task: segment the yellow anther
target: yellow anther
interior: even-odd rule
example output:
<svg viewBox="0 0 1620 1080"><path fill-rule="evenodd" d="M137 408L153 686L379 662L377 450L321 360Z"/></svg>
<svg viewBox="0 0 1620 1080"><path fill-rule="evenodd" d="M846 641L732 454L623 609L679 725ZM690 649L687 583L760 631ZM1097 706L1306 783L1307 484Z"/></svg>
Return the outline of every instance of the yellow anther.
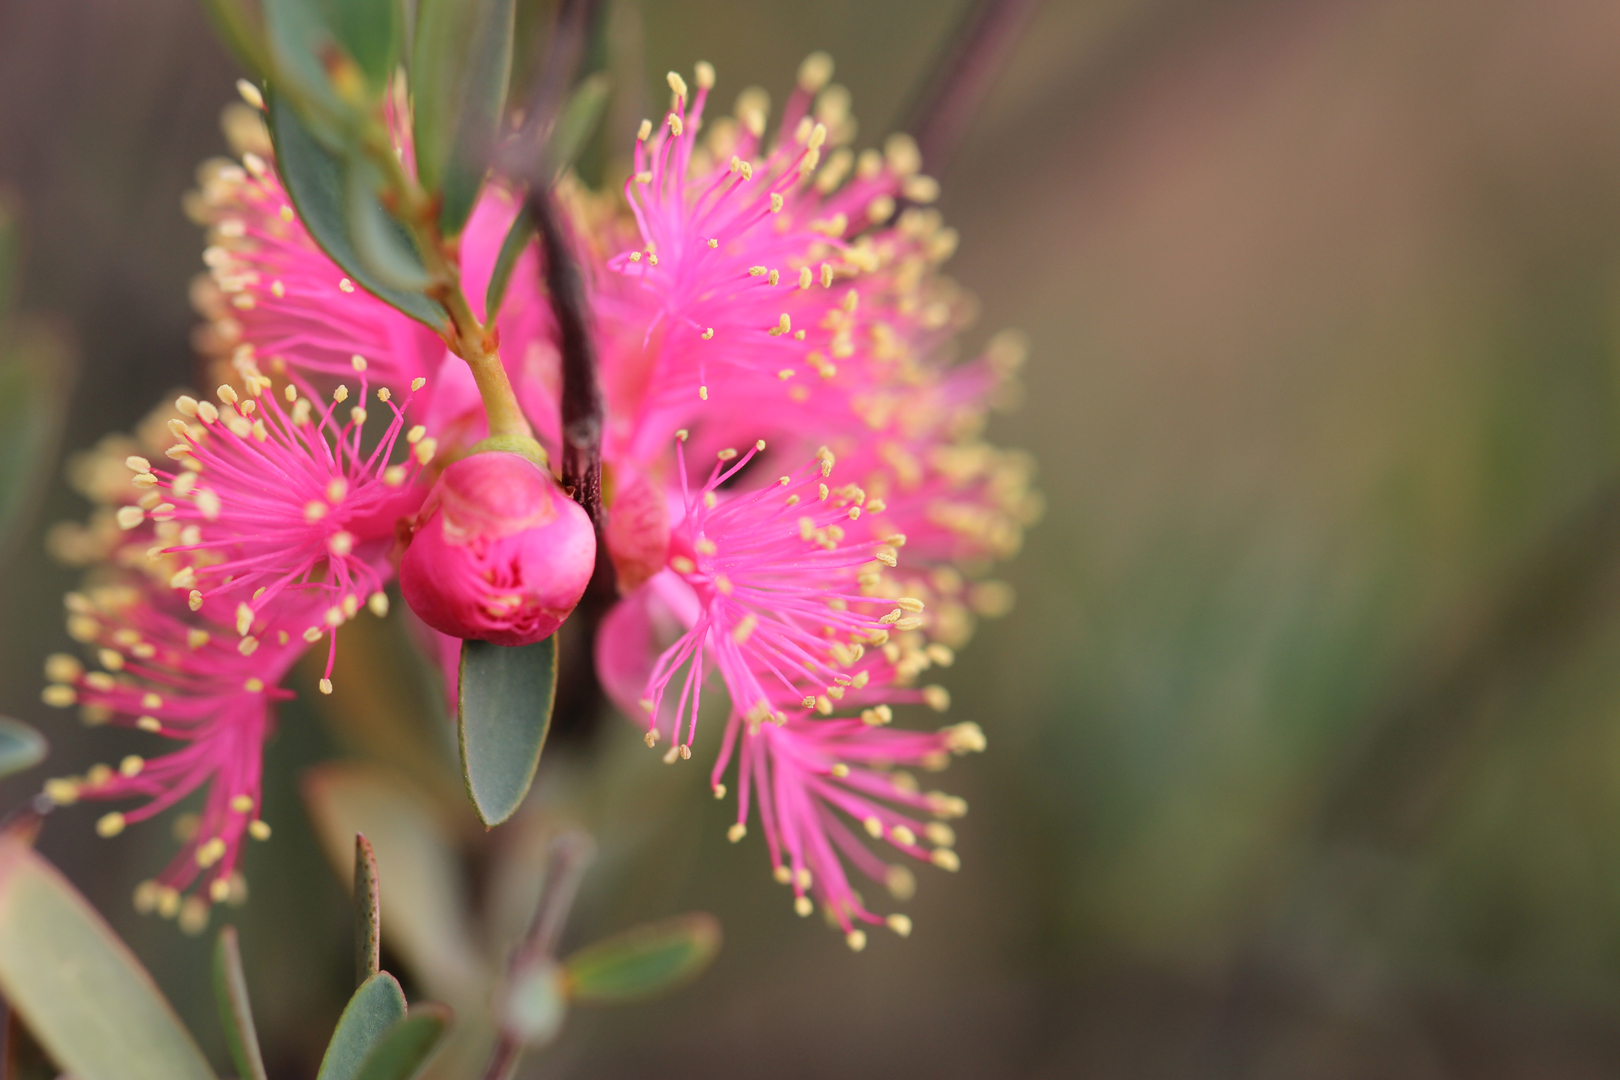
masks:
<svg viewBox="0 0 1620 1080"><path fill-rule="evenodd" d="M858 929L853 929L846 936L846 941L849 947L852 951L859 952L865 948L867 940L864 930Z"/></svg>
<svg viewBox="0 0 1620 1080"><path fill-rule="evenodd" d="M655 730L648 730L644 736L644 742L650 748L655 747L659 739L659 733ZM645 708L651 709L651 701L642 701Z"/></svg>
<svg viewBox="0 0 1620 1080"><path fill-rule="evenodd" d="M695 65L695 80L700 89L711 89L715 82L716 74L713 65L705 61L698 61Z"/></svg>
<svg viewBox="0 0 1620 1080"><path fill-rule="evenodd" d="M127 531L136 528L145 520L145 513L139 506L126 506L120 507L115 516L116 522L120 528Z"/></svg>
<svg viewBox="0 0 1620 1080"><path fill-rule="evenodd" d="M915 876L909 868L901 865L890 865L885 874L885 884L892 896L897 899L902 901L910 899L915 894Z"/></svg>
<svg viewBox="0 0 1620 1080"><path fill-rule="evenodd" d="M727 792L727 788L725 784L721 783L713 786L713 791L714 797L718 800L723 800Z"/></svg>
<svg viewBox="0 0 1620 1080"><path fill-rule="evenodd" d="M126 823L124 814L115 811L106 814L98 820L95 827L98 835L104 838L115 837L123 831Z"/></svg>
<svg viewBox="0 0 1620 1080"><path fill-rule="evenodd" d="M812 95L822 89L831 78L834 70L834 62L831 56L823 51L816 51L807 56L801 64L798 72L797 83L800 89Z"/></svg>
<svg viewBox="0 0 1620 1080"><path fill-rule="evenodd" d="M162 731L162 723L155 717L148 715L137 718L136 726L142 730L155 733Z"/></svg>
<svg viewBox="0 0 1620 1080"><path fill-rule="evenodd" d="M688 89L684 80L680 74L671 70L666 77L668 84L673 92L677 97L684 98L688 97Z"/></svg>
<svg viewBox="0 0 1620 1080"><path fill-rule="evenodd" d="M864 819L863 825L868 834L874 838L881 838L883 834L883 826L881 821L877 816L873 815Z"/></svg>
<svg viewBox="0 0 1620 1080"><path fill-rule="evenodd" d="M727 834L728 840L734 843L738 842L746 836L747 829L745 824L739 822L734 824L728 829Z"/></svg>
<svg viewBox="0 0 1620 1080"><path fill-rule="evenodd" d="M906 846L914 846L917 838L910 828L904 825L896 825L890 831L891 837L900 844Z"/></svg>
<svg viewBox="0 0 1620 1080"><path fill-rule="evenodd" d="M913 928L911 919L903 913L896 913L887 917L885 921L888 927L899 936L908 938Z"/></svg>
<svg viewBox="0 0 1620 1080"><path fill-rule="evenodd" d="M940 847L934 850L930 856L930 861L937 867L952 873L960 869L960 858L952 849Z"/></svg>
<svg viewBox="0 0 1620 1080"><path fill-rule="evenodd" d="M231 893L231 885L229 880L225 878L217 878L209 884L209 897L215 903L221 903L228 899Z"/></svg>
<svg viewBox="0 0 1620 1080"><path fill-rule="evenodd" d="M272 830L268 823L261 820L255 820L248 825L248 832L254 839L262 841L270 839Z"/></svg>
<svg viewBox="0 0 1620 1080"><path fill-rule="evenodd" d="M263 110L266 105L259 89L256 85L244 78L239 78L236 82L236 88L239 94L247 104L256 109Z"/></svg>
<svg viewBox="0 0 1620 1080"><path fill-rule="evenodd" d="M245 793L234 796L230 801L230 808L237 813L246 813L251 811L254 805L254 801L252 797Z"/></svg>
<svg viewBox="0 0 1620 1080"><path fill-rule="evenodd" d="M124 757L119 764L119 774L127 778L132 778L138 776L144 768L145 763L142 757L132 754Z"/></svg>
<svg viewBox="0 0 1620 1080"><path fill-rule="evenodd" d="M807 917L813 912L814 908L812 900L807 896L797 896L794 901L794 911L801 917Z"/></svg>
<svg viewBox="0 0 1620 1080"><path fill-rule="evenodd" d="M236 405L240 399L237 392L234 388L227 384L223 384L216 389L216 395L222 403L229 405Z"/></svg>
<svg viewBox="0 0 1620 1080"><path fill-rule="evenodd" d="M319 686L320 692L324 695L329 695L333 693L333 684L331 680L323 677L319 682Z"/></svg>

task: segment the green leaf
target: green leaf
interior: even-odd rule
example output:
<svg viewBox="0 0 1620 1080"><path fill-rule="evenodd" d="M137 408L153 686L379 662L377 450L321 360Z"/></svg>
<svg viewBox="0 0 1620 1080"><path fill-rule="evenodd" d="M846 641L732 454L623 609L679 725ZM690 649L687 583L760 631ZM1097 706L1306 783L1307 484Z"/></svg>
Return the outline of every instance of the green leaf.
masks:
<svg viewBox="0 0 1620 1080"><path fill-rule="evenodd" d="M211 1068L144 968L89 903L56 869L16 838L0 838L0 990L60 1068L78 1080L215 1080Z"/></svg>
<svg viewBox="0 0 1620 1080"><path fill-rule="evenodd" d="M242 1080L267 1080L239 951L236 931L231 925L221 929L217 940L214 959L214 987L230 1054Z"/></svg>
<svg viewBox="0 0 1620 1080"><path fill-rule="evenodd" d="M267 114L276 156L276 164L302 222L327 255L357 283L382 300L436 330L443 330L448 323L442 308L420 292L391 286L369 271L369 263L362 261L350 236L343 163L318 142L282 94L267 91Z"/></svg>
<svg viewBox="0 0 1620 1080"><path fill-rule="evenodd" d="M717 919L705 913L693 913L653 924L643 925L581 949L563 961L570 999L580 1002L609 1003L648 997L693 978L707 966L720 947L721 933Z"/></svg>
<svg viewBox="0 0 1620 1080"><path fill-rule="evenodd" d="M380 972L380 884L375 856L370 844L362 834L355 833L353 897L356 920L356 982L363 983Z"/></svg>
<svg viewBox="0 0 1620 1080"><path fill-rule="evenodd" d="M559 175L571 167L600 123L609 96L610 82L606 75L598 71L580 82L561 109L548 138L545 153L548 174L552 176Z"/></svg>
<svg viewBox="0 0 1620 1080"><path fill-rule="evenodd" d="M419 0L410 71L416 163L419 181L428 192L442 195L440 226L445 237L458 236L477 200L498 133L510 79L514 25L514 0Z"/></svg>
<svg viewBox="0 0 1620 1080"><path fill-rule="evenodd" d="M269 62L266 73L269 80L296 105L299 114L322 143L335 152L343 143L342 131L355 127L363 115L357 104L338 95L326 62L342 55L319 0L262 0Z"/></svg>
<svg viewBox="0 0 1620 1080"><path fill-rule="evenodd" d="M252 0L203 0L204 6L221 37L240 63L251 73L262 76L269 69L269 56L262 13Z"/></svg>
<svg viewBox="0 0 1620 1080"><path fill-rule="evenodd" d="M381 92L401 60L404 15L399 0L329 0L331 24L335 36L364 73L375 91Z"/></svg>
<svg viewBox="0 0 1620 1080"><path fill-rule="evenodd" d="M366 1056L359 1069L356 1080L408 1080L416 1075L438 1047L450 1024L451 1016L450 1010L441 1005L426 1003L411 1009L408 1016L387 1031Z"/></svg>
<svg viewBox="0 0 1620 1080"><path fill-rule="evenodd" d="M358 156L349 160L345 171L346 225L361 263L383 285L409 293L420 294L431 281L413 241L400 223L384 210L376 195L383 187L383 176L370 162Z"/></svg>
<svg viewBox="0 0 1620 1080"><path fill-rule="evenodd" d="M47 744L41 735L29 725L8 717L0 716L0 778L34 766L45 758L47 751Z"/></svg>
<svg viewBox="0 0 1620 1080"><path fill-rule="evenodd" d="M487 826L501 824L517 811L532 784L549 727L556 689L557 649L555 635L527 646L507 647L476 640L463 641L459 673L458 720L462 763L468 794L481 821Z"/></svg>
<svg viewBox="0 0 1620 1080"><path fill-rule="evenodd" d="M472 920L459 857L434 802L426 793L389 770L371 765L346 762L322 765L306 772L302 793L329 860L347 882L352 875L354 835L362 831L375 851L380 876L389 880L389 943L411 966L431 996L459 1004L484 994L489 976L487 964L467 932Z"/></svg>
<svg viewBox="0 0 1620 1080"><path fill-rule="evenodd" d="M566 981L561 968L554 960L544 959L519 966L513 972L500 1004L502 1031L528 1047L544 1046L553 1041L561 1029L567 1011Z"/></svg>
<svg viewBox="0 0 1620 1080"><path fill-rule="evenodd" d="M498 313L518 259L536 234L535 223L525 204L514 219L504 239L496 260L486 292L485 305L485 323L492 322Z"/></svg>
<svg viewBox="0 0 1620 1080"><path fill-rule="evenodd" d="M321 1062L317 1080L357 1080L368 1055L383 1039L387 1032L405 1019L407 1011L406 999L397 981L388 972L380 972L360 985L344 1009Z"/></svg>

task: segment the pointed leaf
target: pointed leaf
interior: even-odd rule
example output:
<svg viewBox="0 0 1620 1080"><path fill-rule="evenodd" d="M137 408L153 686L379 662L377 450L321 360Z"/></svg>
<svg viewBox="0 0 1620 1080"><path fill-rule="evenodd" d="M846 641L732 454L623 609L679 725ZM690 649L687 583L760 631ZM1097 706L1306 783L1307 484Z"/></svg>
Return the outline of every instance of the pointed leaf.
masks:
<svg viewBox="0 0 1620 1080"><path fill-rule="evenodd" d="M609 96L610 83L606 75L599 72L591 75L580 82L562 108L548 138L545 152L548 175L556 176L569 169L598 127Z"/></svg>
<svg viewBox="0 0 1620 1080"><path fill-rule="evenodd" d="M380 972L380 886L376 861L371 845L361 833L355 833L354 889L353 899L356 917L356 982L363 983Z"/></svg>
<svg viewBox="0 0 1620 1080"><path fill-rule="evenodd" d="M536 235L535 223L526 205L514 219L504 239L495 263L486 292L485 305L485 323L493 321L501 306L513 271L519 258Z"/></svg>
<svg viewBox="0 0 1620 1080"><path fill-rule="evenodd" d="M343 131L353 126L361 116L355 104L337 94L326 62L343 55L327 22L321 0L262 0L270 82L293 103L312 131L331 151L343 145Z"/></svg>
<svg viewBox="0 0 1620 1080"><path fill-rule="evenodd" d="M431 281L413 241L399 223L382 208L377 195L383 186L381 173L369 162L356 156L347 163L345 186L346 225L362 265L383 285L409 293L420 293Z"/></svg>
<svg viewBox="0 0 1620 1080"><path fill-rule="evenodd" d="M16 838L0 837L0 990L59 1067L79 1080L214 1080L214 1075L198 1048L144 968L83 896L50 864Z"/></svg>
<svg viewBox="0 0 1620 1080"><path fill-rule="evenodd" d="M484 181L499 129L510 77L514 23L514 0L419 0L410 72L413 107L414 141L418 178L427 191L442 195L440 226L446 237L460 234Z"/></svg>
<svg viewBox="0 0 1620 1080"><path fill-rule="evenodd" d="M27 769L43 760L47 751L47 744L41 735L29 725L8 717L0 716L0 777Z"/></svg>
<svg viewBox="0 0 1620 1080"><path fill-rule="evenodd" d="M571 1000L582 1002L607 1003L637 999L654 995L695 977L709 964L720 947L721 933L717 919L705 913L694 913L657 923L640 926L581 949L563 962Z"/></svg>
<svg viewBox="0 0 1620 1080"><path fill-rule="evenodd" d="M556 688L557 666L556 634L527 646L507 647L473 639L463 642L459 677L458 720L463 769L469 795L481 821L488 827L508 820L521 804L532 784L549 727Z"/></svg>
<svg viewBox="0 0 1620 1080"><path fill-rule="evenodd" d="M214 959L214 987L230 1054L242 1080L268 1080L258 1040L239 950L236 931L231 925L221 929L217 940Z"/></svg>
<svg viewBox="0 0 1620 1080"><path fill-rule="evenodd" d="M441 1005L426 1003L410 1009L409 1015L386 1032L366 1056L357 1075L357 1080L408 1080L417 1075L440 1044L451 1020L450 1010Z"/></svg>
<svg viewBox="0 0 1620 1080"><path fill-rule="evenodd" d="M482 992L488 978L487 966L467 929L472 920L462 881L462 870L448 832L425 793L387 769L355 763L331 763L308 771L303 787L305 801L329 859L346 882L352 875L354 835L362 831L375 851L380 876L389 880L389 942L406 960L432 996L459 1003Z"/></svg>
<svg viewBox="0 0 1620 1080"><path fill-rule="evenodd" d="M276 156L276 164L301 221L326 254L357 283L387 303L438 331L448 323L442 308L420 292L394 287L377 278L360 258L349 231L343 162L318 142L283 95L267 91L267 114Z"/></svg>
<svg viewBox="0 0 1620 1080"><path fill-rule="evenodd" d="M331 24L334 35L365 74L372 87L381 91L400 62L403 39L403 12L399 0L329 0Z"/></svg>
<svg viewBox="0 0 1620 1080"><path fill-rule="evenodd" d="M386 972L380 972L360 985L343 1011L321 1063L317 1080L356 1080L367 1056L382 1040L386 1033L406 1017L407 1008L404 993L393 976Z"/></svg>
<svg viewBox="0 0 1620 1080"><path fill-rule="evenodd" d="M239 62L251 73L262 76L268 69L269 56L262 14L253 0L204 0L204 5L218 33Z"/></svg>

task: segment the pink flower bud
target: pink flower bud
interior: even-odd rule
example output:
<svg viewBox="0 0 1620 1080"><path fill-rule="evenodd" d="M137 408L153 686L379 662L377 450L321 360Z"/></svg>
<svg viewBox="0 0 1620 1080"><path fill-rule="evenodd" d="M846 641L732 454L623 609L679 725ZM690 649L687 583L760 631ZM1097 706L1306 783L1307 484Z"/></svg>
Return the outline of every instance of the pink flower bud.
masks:
<svg viewBox="0 0 1620 1080"><path fill-rule="evenodd" d="M446 468L417 517L417 526L400 564L400 583L405 600L424 622L442 633L512 646L534 643L552 634L578 603L594 570L596 547L594 530L586 512L565 494L550 474L519 453L491 451L469 455Z"/></svg>

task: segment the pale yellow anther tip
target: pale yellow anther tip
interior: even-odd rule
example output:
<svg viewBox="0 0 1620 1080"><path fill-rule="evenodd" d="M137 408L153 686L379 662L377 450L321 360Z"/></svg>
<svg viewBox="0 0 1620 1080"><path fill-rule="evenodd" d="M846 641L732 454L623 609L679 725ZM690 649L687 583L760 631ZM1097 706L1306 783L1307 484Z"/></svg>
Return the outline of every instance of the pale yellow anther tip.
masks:
<svg viewBox="0 0 1620 1080"><path fill-rule="evenodd" d="M745 824L740 822L734 824L728 829L727 834L728 840L734 843L738 842L746 836L747 829Z"/></svg>
<svg viewBox="0 0 1620 1080"><path fill-rule="evenodd" d="M865 932L859 929L855 929L850 931L846 936L846 941L850 949L855 952L861 952L866 946L867 940Z"/></svg>
<svg viewBox="0 0 1620 1080"><path fill-rule="evenodd" d="M898 935L902 937L909 937L913 927L911 919L903 913L896 913L887 917L885 921L889 928Z"/></svg>
<svg viewBox="0 0 1620 1080"><path fill-rule="evenodd" d="M109 838L117 836L124 830L126 822L123 813L114 811L103 816L97 821L95 828L98 835L104 838Z"/></svg>

